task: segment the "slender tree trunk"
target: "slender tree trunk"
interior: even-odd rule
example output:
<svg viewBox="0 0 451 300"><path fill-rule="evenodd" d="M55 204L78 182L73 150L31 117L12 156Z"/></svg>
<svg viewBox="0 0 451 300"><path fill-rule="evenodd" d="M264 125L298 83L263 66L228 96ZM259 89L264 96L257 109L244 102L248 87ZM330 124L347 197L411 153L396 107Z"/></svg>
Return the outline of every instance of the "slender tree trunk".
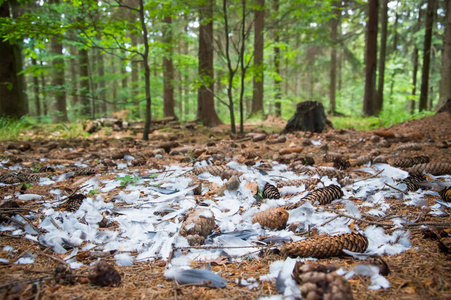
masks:
<svg viewBox="0 0 451 300"><path fill-rule="evenodd" d="M441 63L441 79L439 87L439 100L436 108L439 109L451 98L451 0L446 0L448 5L445 5L446 11L446 26L443 38L442 65Z"/></svg>
<svg viewBox="0 0 451 300"><path fill-rule="evenodd" d="M139 117L139 101L137 98L137 96L139 88L139 62L135 61L140 58L135 55L135 56L132 57L131 67L132 65L131 78L131 94L134 107L134 115L135 117ZM130 33L130 34L132 45L137 48L138 43L137 38L138 40L138 36L133 32Z"/></svg>
<svg viewBox="0 0 451 300"><path fill-rule="evenodd" d="M378 0L369 0L369 18L367 24L367 33L366 40L365 59L366 67L365 86L365 90L363 108L363 113L367 116L377 116L376 93L376 79L377 57L377 38L378 16Z"/></svg>
<svg viewBox="0 0 451 300"><path fill-rule="evenodd" d="M393 28L393 46L392 51L395 52L396 52L398 44L398 34L397 30L399 21L399 15L397 12L395 15L395 20Z"/></svg>
<svg viewBox="0 0 451 300"><path fill-rule="evenodd" d="M43 91L42 104L43 111L43 115L46 116L48 115L48 109L47 96L46 98L47 93L46 82L44 73L41 73L40 77L41 85L41 90ZM40 61L41 69L43 66L43 61Z"/></svg>
<svg viewBox="0 0 451 300"><path fill-rule="evenodd" d="M52 53L57 57L53 59L52 66L53 71L51 83L54 90L53 95L52 95L56 101L53 105L52 112L52 119L54 123L63 122L68 122L66 103L66 93L64 89L65 78L64 75L64 70L63 47L61 41L58 40L56 36L53 36L50 42ZM50 3L55 4L59 4L61 0L51 0Z"/></svg>
<svg viewBox="0 0 451 300"><path fill-rule="evenodd" d="M0 117L7 116L14 116L19 118L27 112L21 96L20 81L18 74L21 70L16 56L18 52L16 49L17 45L11 44L10 41L4 41L2 37L0 40ZM0 17L6 18L10 18L10 11L8 1L4 1L0 6Z"/></svg>
<svg viewBox="0 0 451 300"><path fill-rule="evenodd" d="M71 91L71 102L70 102L72 109L78 105L79 103L79 98L78 93L79 95L78 82L77 80L79 72L76 71L77 64L78 65L76 57L72 57L70 60L70 67ZM71 47L70 51L72 56L75 56L76 56L77 49L75 47Z"/></svg>
<svg viewBox="0 0 451 300"><path fill-rule="evenodd" d="M277 77L274 83L275 83L275 96L276 100L275 105L275 113L276 117L281 117L281 82L280 57L281 59L280 52L280 48L278 44L279 44L280 40L280 35L279 28L277 28L275 34L275 42L276 46L274 48L274 62L276 75ZM274 10L277 17L279 20L279 0L274 0Z"/></svg>
<svg viewBox="0 0 451 300"><path fill-rule="evenodd" d="M122 84L121 89L122 87L121 93L122 107L125 111L126 107L126 103L128 102L129 94L128 77L128 73L126 69L126 61L124 60L123 59L120 63L120 68L122 76L122 80L121 82Z"/></svg>
<svg viewBox="0 0 451 300"><path fill-rule="evenodd" d="M214 101L214 87L213 42L213 0L207 0L205 5L201 6L199 33L199 50L198 54L199 64L198 70L199 78L201 78L203 85L198 90L198 116L201 122L206 126L216 126L222 123L215 110Z"/></svg>
<svg viewBox="0 0 451 300"><path fill-rule="evenodd" d="M116 80L114 79L112 79L110 83L110 88L112 92L112 100L111 98L112 104L112 112L116 112L118 110L117 107L117 101L118 97L117 92L117 87ZM116 74L116 69L115 58L113 55L111 58L111 72L112 74Z"/></svg>
<svg viewBox="0 0 451 300"><path fill-rule="evenodd" d="M236 133L236 129L234 111L234 106L232 94L233 83L233 79L236 72L237 68L233 69L231 62L230 53L230 42L228 18L227 7L227 0L223 0L223 13L224 17L225 35L225 51L227 63L228 71L228 80L227 93L229 101L228 107L229 109L231 121L231 129L232 133Z"/></svg>
<svg viewBox="0 0 451 300"><path fill-rule="evenodd" d="M172 40L172 20L171 16L165 16L163 22L165 26L163 33L163 42L165 43L165 47L166 51L163 57L163 80L164 90L163 95L164 101L164 117L175 116L174 109L174 85L173 87L174 79L174 71L172 53L173 53Z"/></svg>
<svg viewBox="0 0 451 300"><path fill-rule="evenodd" d="M263 104L264 82L264 66L263 61L264 37L263 30L264 28L265 0L257 0L258 9L255 12L254 37L254 66L253 89L252 114L263 114Z"/></svg>
<svg viewBox="0 0 451 300"><path fill-rule="evenodd" d="M107 96L106 97L105 77L104 58L102 52L101 54L99 50L97 58L98 66L98 71L99 79L98 86L99 90L98 94L100 99L100 103L99 112L104 116L108 115L107 114L107 104L106 100Z"/></svg>
<svg viewBox="0 0 451 300"><path fill-rule="evenodd" d="M245 87L245 82L244 84L246 71L244 60L245 44L246 36L245 32L246 20L246 0L242 0L242 21L241 34L241 38L242 44L241 42L240 59L241 76L240 98L239 102L240 106L240 133L244 133L244 99L243 99Z"/></svg>
<svg viewBox="0 0 451 300"><path fill-rule="evenodd" d="M382 110L383 106L384 79L385 71L386 52L387 44L387 40L388 6L388 0L382 0L383 4L382 6L381 25L381 31L382 29L381 35L379 59L379 71L377 99L377 115Z"/></svg>
<svg viewBox="0 0 451 300"><path fill-rule="evenodd" d="M429 84L430 61L432 34L433 22L433 18L436 8L437 0L428 0L428 3L426 15L426 24L423 53L423 60L421 88L420 96L419 109L420 112L427 109L427 104Z"/></svg>
<svg viewBox="0 0 451 300"><path fill-rule="evenodd" d="M90 114L90 101L89 96L90 92L89 83L89 60L88 53L87 49L79 49L80 69L80 87L81 97L80 106L81 104L80 111L80 115L83 117L88 117Z"/></svg>
<svg viewBox="0 0 451 300"><path fill-rule="evenodd" d="M413 99L416 94L417 75L418 71L418 49L415 45L413 53L413 67L412 92L412 99L410 102L410 113L413 114L414 114L415 108L415 100Z"/></svg>
<svg viewBox="0 0 451 300"><path fill-rule="evenodd" d="M341 4L337 1L333 1L331 5L332 7L332 17L330 21L331 30L330 33L330 37L332 45L331 50L330 80L329 94L330 102L329 112L332 116L336 114L336 95L337 59L337 54L336 43L338 32L339 18L339 14L341 14L341 10L338 6Z"/></svg>
<svg viewBox="0 0 451 300"><path fill-rule="evenodd" d="M144 52L142 56L143 60L143 64L145 77L145 82L146 104L145 123L142 140L148 140L150 131L151 111L151 105L150 82L150 71L148 61L149 52L148 33L145 18L144 5L143 0L139 0L139 16L141 24L142 34L144 46Z"/></svg>
<svg viewBox="0 0 451 300"><path fill-rule="evenodd" d="M34 99L36 111L36 115L40 120L41 114L40 93L39 88L39 80L38 75L33 74L34 95ZM37 60L34 58L32 58L32 64L34 68L37 68Z"/></svg>

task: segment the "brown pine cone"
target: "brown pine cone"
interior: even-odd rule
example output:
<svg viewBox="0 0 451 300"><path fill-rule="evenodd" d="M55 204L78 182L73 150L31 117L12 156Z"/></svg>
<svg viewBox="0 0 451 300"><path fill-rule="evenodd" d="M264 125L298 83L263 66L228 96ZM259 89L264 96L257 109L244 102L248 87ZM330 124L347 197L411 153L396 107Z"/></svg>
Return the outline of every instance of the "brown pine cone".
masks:
<svg viewBox="0 0 451 300"><path fill-rule="evenodd" d="M451 187L446 187L446 188L440 191L439 193L443 201L447 202L451 202Z"/></svg>
<svg viewBox="0 0 451 300"><path fill-rule="evenodd" d="M277 188L273 185L266 182L264 187L262 193L263 198L272 199L278 199L281 197L279 192Z"/></svg>
<svg viewBox="0 0 451 300"><path fill-rule="evenodd" d="M213 212L211 210L203 208L204 209L191 210L186 214L186 218L184 222L183 222L179 231L180 235L188 238L189 243L190 242L195 242L195 244L200 244L201 239L197 238L189 238L189 236L196 236L203 237L202 243L209 234L213 231L215 224L215 220Z"/></svg>
<svg viewBox="0 0 451 300"><path fill-rule="evenodd" d="M334 200L339 199L344 195L342 190L340 189L342 188L337 185L331 185L326 187L317 189L313 191L301 200L306 200L311 202L312 204L317 201L322 205L328 204L332 202Z"/></svg>
<svg viewBox="0 0 451 300"><path fill-rule="evenodd" d="M396 151L411 150L420 150L422 149L421 145L420 145L416 143L408 143L401 145L395 148Z"/></svg>
<svg viewBox="0 0 451 300"><path fill-rule="evenodd" d="M331 168L318 168L314 169L310 169L309 172L306 173L311 176L318 175L321 177L327 176L328 177L331 179L333 178L337 178L339 180L345 177L346 175L346 173L340 170L335 169Z"/></svg>
<svg viewBox="0 0 451 300"><path fill-rule="evenodd" d="M326 258L342 255L344 249L354 252L358 252L362 253L365 252L368 246L368 239L361 234L350 233L348 234L342 234L334 236L320 236L307 240L302 240L284 244L281 249L282 253L291 257L303 257Z"/></svg>
<svg viewBox="0 0 451 300"><path fill-rule="evenodd" d="M351 167L350 161L341 157L337 158L335 158L333 162L333 167L339 170L345 170Z"/></svg>
<svg viewBox="0 0 451 300"><path fill-rule="evenodd" d="M353 299L351 287L344 277L341 276L336 273L336 267L331 265L326 266L314 263L306 264L302 262L296 262L293 272L292 277L300 286L302 296L306 299L319 299L342 300L351 300Z"/></svg>
<svg viewBox="0 0 451 300"><path fill-rule="evenodd" d="M285 209L278 207L272 207L264 211L255 214L252 220L253 223L259 223L263 227L267 227L271 229L275 229L278 230L283 229L286 225L289 215L289 214Z"/></svg>
<svg viewBox="0 0 451 300"><path fill-rule="evenodd" d="M69 212L73 212L77 211L83 202L83 201L87 197L82 194L72 194L72 195L68 197L68 199L61 207L65 208L65 210Z"/></svg>
<svg viewBox="0 0 451 300"><path fill-rule="evenodd" d="M225 171L229 171L232 170L232 169L226 166L200 166L202 167L197 167L192 169L192 173L196 175L199 175L203 173L207 172L213 175L214 176L222 176Z"/></svg>
<svg viewBox="0 0 451 300"><path fill-rule="evenodd" d="M415 156L413 157L401 157L395 158L392 164L392 166L400 168L408 168L413 166L417 164L420 164L429 163L430 160L428 156Z"/></svg>
<svg viewBox="0 0 451 300"><path fill-rule="evenodd" d="M315 178L306 178L304 179L292 180L278 181L277 183L277 187L280 188L286 186L300 186L304 184L307 190L312 188L317 185L320 181L319 179Z"/></svg>
<svg viewBox="0 0 451 300"><path fill-rule="evenodd" d="M408 169L410 175L420 175L424 173L422 172L428 173L434 175L444 175L451 174L451 163L437 162L430 162L432 163L427 163L419 164L415 165Z"/></svg>

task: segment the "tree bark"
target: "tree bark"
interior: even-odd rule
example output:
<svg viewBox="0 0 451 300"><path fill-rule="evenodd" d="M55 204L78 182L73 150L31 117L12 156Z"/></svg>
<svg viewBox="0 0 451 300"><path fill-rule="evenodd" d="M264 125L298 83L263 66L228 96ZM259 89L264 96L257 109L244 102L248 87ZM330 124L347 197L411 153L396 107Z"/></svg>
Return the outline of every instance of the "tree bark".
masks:
<svg viewBox="0 0 451 300"><path fill-rule="evenodd" d="M163 42L165 45L165 53L163 57L163 79L164 91L163 95L164 103L164 117L170 117L175 116L174 107L174 85L173 87L174 79L174 71L172 53L173 55L172 38L172 20L171 16L164 16L163 22L165 25L163 31Z"/></svg>
<svg viewBox="0 0 451 300"><path fill-rule="evenodd" d="M134 113L135 117L139 117L139 101L137 98L139 87L140 78L139 73L139 62L135 60L139 59L140 58L136 55L132 57L131 67L132 65L131 78L131 94L132 100L134 104ZM138 40L137 42L138 37L136 33L132 32L130 32L130 36L131 40L133 46L136 47L138 46ZM134 16L134 13L130 15Z"/></svg>
<svg viewBox="0 0 451 300"><path fill-rule="evenodd" d="M276 97L275 106L275 113L276 117L281 117L281 82L280 77L281 79L280 60L280 48L278 44L279 44L280 40L280 35L279 28L277 28L275 34L275 42L276 46L274 48L274 62L276 75L277 77L274 83L275 85L275 99ZM274 0L274 10L279 20L279 0Z"/></svg>
<svg viewBox="0 0 451 300"><path fill-rule="evenodd" d="M112 97L111 101L112 101L111 107L112 112L116 112L117 110L117 103L116 105L117 99L117 86L115 78L110 81L110 89L112 93ZM115 56L111 56L111 72L112 74L116 74L116 67L115 60Z"/></svg>
<svg viewBox="0 0 451 300"><path fill-rule="evenodd" d="M89 60L88 53L87 49L81 49L79 50L80 82L80 90L81 94L80 103L80 115L83 117L88 117L90 114L90 102L89 95L90 91L89 84Z"/></svg>
<svg viewBox="0 0 451 300"><path fill-rule="evenodd" d="M336 43L338 36L339 14L341 14L341 10L338 6L341 4L337 1L333 1L331 4L332 8L332 17L330 20L331 32L330 30L331 48L331 53L330 76L330 82L329 93L330 103L329 112L332 116L336 114L336 90L337 82L336 84L337 72L337 54Z"/></svg>
<svg viewBox="0 0 451 300"><path fill-rule="evenodd" d="M214 101L214 84L213 45L213 0L207 0L205 5L201 6L199 33L199 50L198 55L199 63L198 72L203 84L198 90L198 119L206 126L216 126L222 123L215 110Z"/></svg>
<svg viewBox="0 0 451 300"><path fill-rule="evenodd" d="M263 32L264 26L264 17L265 11L264 7L265 3L265 0L257 0L258 9L255 12L254 37L254 65L253 88L253 94L252 107L251 114L263 114L263 104L264 82L264 67L263 60L264 36Z"/></svg>
<svg viewBox="0 0 451 300"><path fill-rule="evenodd" d="M375 85L376 81L377 49L377 37L378 15L378 0L369 0L369 18L367 24L366 44L365 55L366 68L365 75L365 90L363 106L363 111L364 115L369 116L377 116L376 93Z"/></svg>
<svg viewBox="0 0 451 300"><path fill-rule="evenodd" d="M142 140L149 140L150 127L151 115L151 105L150 82L150 70L148 62L149 51L148 34L145 18L144 5L143 0L139 0L139 7L138 11L141 24L142 34L144 46L144 53L142 54L145 80L146 107L145 118L145 123Z"/></svg>
<svg viewBox="0 0 451 300"><path fill-rule="evenodd" d="M383 2L381 20L381 39L380 43L379 64L378 84L377 101L377 115L383 109L384 87L385 63L386 59L387 37L388 9L388 0L382 0Z"/></svg>
<svg viewBox="0 0 451 300"><path fill-rule="evenodd" d="M413 114L414 114L415 108L415 100L413 99L416 94L417 75L418 71L418 49L415 45L413 53L413 72L412 87L412 99L410 103L410 113Z"/></svg>
<svg viewBox="0 0 451 300"><path fill-rule="evenodd" d="M439 89L439 100L436 108L439 109L451 98L451 0L447 0L446 11L446 26L443 38L442 65L441 63L441 77Z"/></svg>
<svg viewBox="0 0 451 300"><path fill-rule="evenodd" d="M20 80L18 74L21 70L16 56L18 52L16 49L17 45L13 45L8 41L4 41L2 37L0 40L0 117L9 116L14 116L19 118L26 113L26 108L23 102L24 99L21 97ZM9 6L8 1L4 1L0 7L0 17L10 18Z"/></svg>
<svg viewBox="0 0 451 300"><path fill-rule="evenodd" d="M39 80L38 75L34 74L33 75L33 82L34 96L34 100L36 112L36 117L37 115L38 119L41 117L41 110L40 97L39 84ZM34 68L37 68L37 60L34 58L32 58L31 60Z"/></svg>
<svg viewBox="0 0 451 300"><path fill-rule="evenodd" d="M104 59L103 55L99 50L97 58L98 64L98 70L99 80L98 84L99 92L98 94L100 99L100 107L99 112L104 116L108 115L107 114L107 104L106 100L107 96L106 97L105 76Z"/></svg>
<svg viewBox="0 0 451 300"><path fill-rule="evenodd" d="M41 85L41 90L43 91L42 104L43 115L46 116L48 115L48 109L47 96L46 98L47 92L46 81L44 73L41 73L40 77ZM40 61L41 69L43 66L43 61Z"/></svg>
<svg viewBox="0 0 451 300"><path fill-rule="evenodd" d="M420 112L427 109L427 104L429 84L430 60L431 48L432 34L433 22L433 18L436 8L437 0L428 0L427 10L426 14L425 35L424 41L423 56L423 62L421 82L421 87L419 107Z"/></svg>
<svg viewBox="0 0 451 300"><path fill-rule="evenodd" d="M54 123L63 122L68 122L66 103L66 93L64 89L65 79L64 74L64 70L63 47L61 41L58 40L56 36L53 36L50 41L52 52L55 57L52 63L52 78L51 83L53 91L52 95L56 101L53 103L52 112L52 119ZM61 0L51 0L50 3L55 4L59 4Z"/></svg>

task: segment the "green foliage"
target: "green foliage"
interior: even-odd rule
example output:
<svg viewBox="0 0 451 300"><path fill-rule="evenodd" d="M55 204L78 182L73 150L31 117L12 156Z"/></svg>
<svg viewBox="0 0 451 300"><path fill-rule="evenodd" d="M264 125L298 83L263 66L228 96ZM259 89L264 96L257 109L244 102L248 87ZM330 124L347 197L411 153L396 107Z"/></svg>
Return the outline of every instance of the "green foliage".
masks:
<svg viewBox="0 0 451 300"><path fill-rule="evenodd" d="M0 118L0 141L11 140L16 140L21 138L24 134L27 129L31 128L32 125L28 116L24 116L19 119L10 117L6 117Z"/></svg>
<svg viewBox="0 0 451 300"><path fill-rule="evenodd" d="M120 181L120 185L121 187L125 187L129 184L133 184L137 182L140 178L138 177L134 177L130 175L126 175L121 177L118 176L116 179L116 181Z"/></svg>

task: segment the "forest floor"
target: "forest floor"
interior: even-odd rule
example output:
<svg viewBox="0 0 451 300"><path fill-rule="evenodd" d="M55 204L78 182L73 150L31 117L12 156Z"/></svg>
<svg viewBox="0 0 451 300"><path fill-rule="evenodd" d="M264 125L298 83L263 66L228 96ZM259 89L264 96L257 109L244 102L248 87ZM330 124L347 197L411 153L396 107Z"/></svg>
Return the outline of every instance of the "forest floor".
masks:
<svg viewBox="0 0 451 300"><path fill-rule="evenodd" d="M122 224L114 209L129 208L125 195L134 191L132 178L127 176L162 174L171 166L183 167L185 171L209 158L213 165L227 165L232 159L242 171L257 165L269 172L272 165L291 165L308 157L314 158L313 167L333 167L333 162L324 154L348 158L352 166L347 170L356 181L372 177L355 171L370 165L357 166L358 157L377 149L381 154L379 160L391 164L396 157L428 156L431 162L449 163L451 159L451 116L446 112L375 131L332 130L319 134L300 132L290 133L280 137L285 121L271 119L261 123L246 125L244 135L229 135L229 126L223 125L213 128L170 128L153 131L149 141L142 141L130 131L109 132L107 137L102 131L82 140L71 140L40 136L37 127L26 136L26 140L3 142L0 146L0 201L14 200L20 206L22 217L10 215L0 226L0 299L255 299L279 294L274 279L264 281L260 277L271 273L270 264L285 258L269 247L251 258L246 256L225 260L199 258L190 260L190 267L197 269L209 267L227 280L227 288L212 288L204 285L180 284L163 275L173 259L195 250L172 250L170 257L156 257L149 261L138 261L139 251L122 251L137 260L129 266L116 266L117 255L122 249L103 251L102 259L114 265L121 275L121 284L117 287L100 287L90 283L87 276L89 266L100 257L101 247L87 248L88 240L84 240L78 245L65 245L64 251L42 241L52 225L40 226L46 216L55 216L52 222L56 228L65 226L60 221L72 214L62 203L66 196L80 193L89 198L101 197L105 207L110 205L110 215L103 214L102 224L94 228L100 232L120 232ZM365 213L365 200L358 198L352 182L341 187L363 214L354 220L347 220L346 227L361 232L371 224L391 222L396 218L406 221L432 225L405 227L387 225L383 231L388 235L399 229L407 232L410 247L397 254L382 253L382 257L391 272L385 277L391 285L387 288L370 289L371 278L361 275L353 275L349 280L354 299L451 299L451 259L449 238L447 234L451 233L451 208L435 202L441 199L437 191L400 193L393 191L385 200L389 205L383 215L376 217ZM203 186L201 195L186 195L196 206L219 202L217 193L220 185L199 176ZM362 262L350 256L318 259L321 264L332 264L348 272ZM68 278L58 279L55 270L59 264L73 263L78 268L71 270L75 276L72 284ZM339 200L318 209L337 213L345 209L345 203ZM173 224L174 219L163 219L170 211L152 216L155 228L162 223ZM428 229L442 234L441 243L426 233ZM243 205L236 213L251 225ZM450 176L429 176L429 180L450 181ZM90 190L81 188L92 181L95 177L98 184ZM292 196L282 192L282 203L288 203ZM79 216L79 224L93 225ZM104 189L110 181L118 183L112 188ZM255 192L256 185L249 184L245 187ZM263 205L256 202L248 207ZM288 226L280 232L289 232ZM247 180L246 173L240 179Z"/></svg>

